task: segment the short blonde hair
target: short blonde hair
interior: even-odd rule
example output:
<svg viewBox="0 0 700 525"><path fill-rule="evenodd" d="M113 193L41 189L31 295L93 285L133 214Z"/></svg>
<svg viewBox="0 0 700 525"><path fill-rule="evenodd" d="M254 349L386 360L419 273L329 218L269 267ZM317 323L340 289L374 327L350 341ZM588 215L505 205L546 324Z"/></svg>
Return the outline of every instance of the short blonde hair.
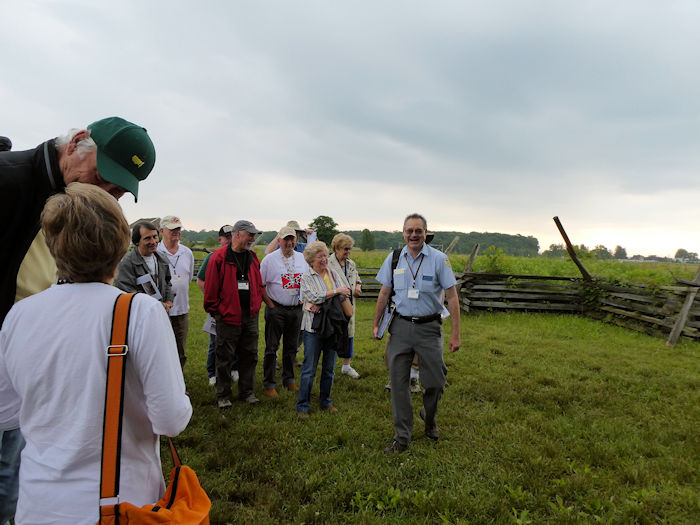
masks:
<svg viewBox="0 0 700 525"><path fill-rule="evenodd" d="M113 276L120 261L128 249L130 238L129 226L116 199L105 191L94 185L75 182L67 186L64 193L57 194L49 198L41 215L41 222L47 245L56 262L59 278L74 282L100 282Z"/></svg>
<svg viewBox="0 0 700 525"><path fill-rule="evenodd" d="M328 255L328 249L325 243L321 241L316 241L307 245L303 253L304 258L307 264L311 265L318 253L324 252Z"/></svg>
<svg viewBox="0 0 700 525"><path fill-rule="evenodd" d="M331 245L333 252L346 248L352 248L354 244L354 239L350 236L346 234L342 233L337 233L332 240Z"/></svg>

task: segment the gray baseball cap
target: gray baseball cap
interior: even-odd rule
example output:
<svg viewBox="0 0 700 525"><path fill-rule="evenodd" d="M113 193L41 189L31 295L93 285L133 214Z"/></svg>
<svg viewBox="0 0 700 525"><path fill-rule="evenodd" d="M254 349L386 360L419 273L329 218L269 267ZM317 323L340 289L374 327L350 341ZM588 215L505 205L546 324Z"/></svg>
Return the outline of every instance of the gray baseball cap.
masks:
<svg viewBox="0 0 700 525"><path fill-rule="evenodd" d="M233 227L233 231L246 231L253 234L259 234L264 233L256 228L252 222L245 220L240 220L235 223Z"/></svg>

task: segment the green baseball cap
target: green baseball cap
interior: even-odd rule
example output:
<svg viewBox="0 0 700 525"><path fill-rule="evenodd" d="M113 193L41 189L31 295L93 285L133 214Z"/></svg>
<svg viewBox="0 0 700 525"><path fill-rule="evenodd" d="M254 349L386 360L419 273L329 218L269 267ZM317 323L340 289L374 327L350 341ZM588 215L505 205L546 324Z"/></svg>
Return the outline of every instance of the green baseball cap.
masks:
<svg viewBox="0 0 700 525"><path fill-rule="evenodd" d="M147 178L155 165L155 149L146 129L118 117L109 117L90 124L88 128L91 137L97 145L97 168L101 177L111 183L120 186L134 195L136 201L138 197L138 183Z"/></svg>

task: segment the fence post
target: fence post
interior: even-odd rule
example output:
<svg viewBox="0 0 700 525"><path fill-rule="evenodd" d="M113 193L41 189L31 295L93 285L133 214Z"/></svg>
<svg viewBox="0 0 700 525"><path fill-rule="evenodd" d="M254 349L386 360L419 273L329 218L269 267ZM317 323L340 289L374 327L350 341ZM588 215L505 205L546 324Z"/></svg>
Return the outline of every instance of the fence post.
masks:
<svg viewBox="0 0 700 525"><path fill-rule="evenodd" d="M566 247L569 254L574 263L576 264L580 271L584 279L584 280L588 281L592 280L592 276L590 274L578 258L576 254L575 250L568 237L557 215L553 219L557 227L565 242Z"/></svg>
<svg viewBox="0 0 700 525"><path fill-rule="evenodd" d="M667 341L667 346L674 346L677 342L687 321L690 310L694 302L698 292L698 286L700 286L700 268L699 268L693 281L696 286L689 291L682 308Z"/></svg>

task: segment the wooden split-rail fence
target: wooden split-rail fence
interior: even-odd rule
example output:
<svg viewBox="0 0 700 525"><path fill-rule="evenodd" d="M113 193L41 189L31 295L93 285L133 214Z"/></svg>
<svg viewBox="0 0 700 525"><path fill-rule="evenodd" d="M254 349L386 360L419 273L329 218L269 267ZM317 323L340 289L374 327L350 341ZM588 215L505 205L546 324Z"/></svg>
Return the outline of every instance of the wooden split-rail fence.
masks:
<svg viewBox="0 0 700 525"><path fill-rule="evenodd" d="M593 277L578 258L572 245L559 219L555 216L554 221L563 237L570 256L581 272L581 277L496 274L470 271L479 245L474 247L465 272L456 275L461 310L466 313L475 311L514 312L542 312L584 315L645 333L667 337L667 344L673 346L681 335L700 341L700 300L696 300L700 290L700 269L692 281L678 280L675 286L659 286L612 281ZM378 268L358 268L363 284L363 298L375 300L381 287L375 278Z"/></svg>

